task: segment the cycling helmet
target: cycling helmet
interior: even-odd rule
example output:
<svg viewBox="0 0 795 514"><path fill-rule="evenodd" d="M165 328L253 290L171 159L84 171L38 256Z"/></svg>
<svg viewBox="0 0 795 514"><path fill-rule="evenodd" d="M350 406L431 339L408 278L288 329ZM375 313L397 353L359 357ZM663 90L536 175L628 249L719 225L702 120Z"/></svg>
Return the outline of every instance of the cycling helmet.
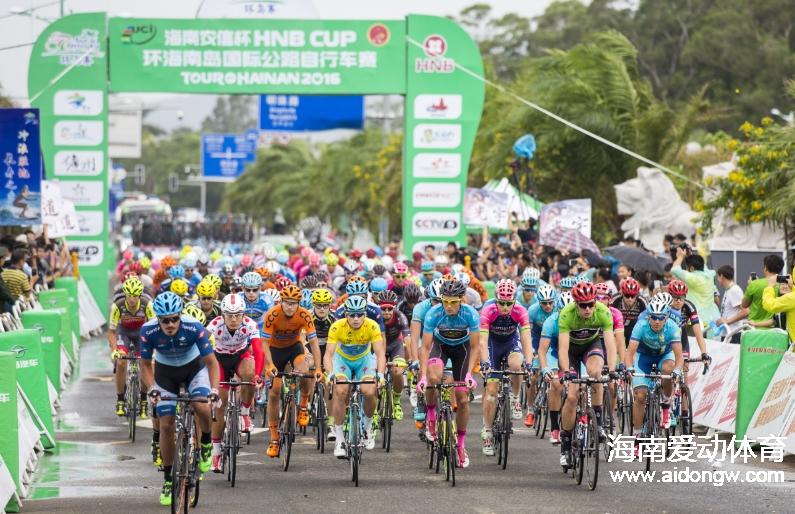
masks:
<svg viewBox="0 0 795 514"><path fill-rule="evenodd" d="M307 264L310 266L316 267L320 265L321 261L321 256L318 254L312 253L314 254L309 255Z"/></svg>
<svg viewBox="0 0 795 514"><path fill-rule="evenodd" d="M527 267L522 274L523 282L525 278L526 279L537 281L540 279L540 272L537 268L531 267Z"/></svg>
<svg viewBox="0 0 795 514"><path fill-rule="evenodd" d="M397 304L398 298L395 292L390 290L385 290L377 294L376 299L376 303L379 305L389 305L393 306Z"/></svg>
<svg viewBox="0 0 795 514"><path fill-rule="evenodd" d="M182 313L186 315L190 316L196 319L203 325L206 323L206 316L204 312L197 306L191 303L186 303L182 312Z"/></svg>
<svg viewBox="0 0 795 514"><path fill-rule="evenodd" d="M153 302L153 309L156 315L160 317L181 313L183 308L183 302L181 298L172 292L165 292L158 295Z"/></svg>
<svg viewBox="0 0 795 514"><path fill-rule="evenodd" d="M134 261L130 263L129 267L129 271L136 273L137 275L141 275L143 270L142 266L141 266L140 262L136 261Z"/></svg>
<svg viewBox="0 0 795 514"><path fill-rule="evenodd" d="M362 257L362 253L359 249L353 249L348 252L348 255L353 259L358 259Z"/></svg>
<svg viewBox="0 0 795 514"><path fill-rule="evenodd" d="M451 267L451 271L455 274L456 274L465 270L465 266L463 264L459 263L453 263Z"/></svg>
<svg viewBox="0 0 795 514"><path fill-rule="evenodd" d="M403 290L403 297L405 301L411 304L415 304L419 302L422 296L422 292L420 288L416 284L412 283L408 283Z"/></svg>
<svg viewBox="0 0 795 514"><path fill-rule="evenodd" d="M539 301L539 302L550 301L554 300L556 296L556 292L553 286L545 284L539 287L537 291L536 295Z"/></svg>
<svg viewBox="0 0 795 514"><path fill-rule="evenodd" d="M647 307L647 310L650 315L668 315L668 303L666 303L665 299L660 297L660 295L657 295L650 301Z"/></svg>
<svg viewBox="0 0 795 514"><path fill-rule="evenodd" d="M161 266L166 269L171 267L175 265L176 263L175 259L174 259L169 255L165 255L161 260Z"/></svg>
<svg viewBox="0 0 795 514"><path fill-rule="evenodd" d="M381 262L385 269L390 271L394 269L394 261L391 256L387 255L386 255L382 257L381 258Z"/></svg>
<svg viewBox="0 0 795 514"><path fill-rule="evenodd" d="M270 261L274 261L277 257L278 253L274 246L270 244L267 244L264 249L263 254L266 259Z"/></svg>
<svg viewBox="0 0 795 514"><path fill-rule="evenodd" d="M291 283L280 290L280 297L282 301L289 300L300 301L302 297L301 289Z"/></svg>
<svg viewBox="0 0 795 514"><path fill-rule="evenodd" d="M373 267L372 271L374 275L379 277L384 275L386 272L386 267L382 264L375 264Z"/></svg>
<svg viewBox="0 0 795 514"><path fill-rule="evenodd" d="M206 279L203 279L196 288L196 294L201 297L215 297L217 291L217 287L210 281Z"/></svg>
<svg viewBox="0 0 795 514"><path fill-rule="evenodd" d="M442 275L441 279L444 281L450 281L455 280L455 278L451 273L447 273L443 275Z"/></svg>
<svg viewBox="0 0 795 514"><path fill-rule="evenodd" d="M287 263L289 259L289 255L286 251L282 251L277 254L276 259L277 262L283 265Z"/></svg>
<svg viewBox="0 0 795 514"><path fill-rule="evenodd" d="M269 298L273 303L275 305L281 302L281 298L280 294L278 290L274 288L270 288L263 291L263 294Z"/></svg>
<svg viewBox="0 0 795 514"><path fill-rule="evenodd" d="M405 263L401 262L396 262L394 265L394 273L397 274L407 274L409 270L408 267Z"/></svg>
<svg viewBox="0 0 795 514"><path fill-rule="evenodd" d="M131 278L139 278L139 275L137 274L133 271L127 271L122 278L122 281L125 281Z"/></svg>
<svg viewBox="0 0 795 514"><path fill-rule="evenodd" d="M461 282L467 287L469 286L471 279L469 274L464 271L460 271L456 273L455 272L454 278L459 281Z"/></svg>
<svg viewBox="0 0 795 514"><path fill-rule="evenodd" d="M312 310L312 291L309 289L301 289L301 299L299 303L300 306L308 310Z"/></svg>
<svg viewBox="0 0 795 514"><path fill-rule="evenodd" d="M431 299L438 300L441 294L441 287L444 282L440 279L434 279L427 287L426 292L426 296Z"/></svg>
<svg viewBox="0 0 795 514"><path fill-rule="evenodd" d="M558 303L560 308L561 308L573 302L574 300L570 292L566 291L561 293L560 294L558 298Z"/></svg>
<svg viewBox="0 0 795 514"><path fill-rule="evenodd" d="M171 267L168 272L170 278L175 279L179 279L184 278L185 274L185 269L182 265L178 265L178 264Z"/></svg>
<svg viewBox="0 0 795 514"><path fill-rule="evenodd" d="M142 268L142 270L149 270L151 267L151 262L150 258L144 255L139 260L139 262Z"/></svg>
<svg viewBox="0 0 795 514"><path fill-rule="evenodd" d="M620 286L621 291L623 295L632 296L637 296L640 292L640 285L636 279L630 277L621 281Z"/></svg>
<svg viewBox="0 0 795 514"><path fill-rule="evenodd" d="M245 312L245 303L243 298L237 294L233 293L231 294L227 294L223 299L221 303L221 310L223 314L237 314Z"/></svg>
<svg viewBox="0 0 795 514"><path fill-rule="evenodd" d="M244 287L249 288L257 288L261 287L263 280L259 274L255 272L246 272L241 278L241 282Z"/></svg>
<svg viewBox="0 0 795 514"><path fill-rule="evenodd" d="M435 265L442 265L446 266L447 265L449 261L446 255L441 254L435 257L434 262Z"/></svg>
<svg viewBox="0 0 795 514"><path fill-rule="evenodd" d="M346 299L344 304L344 308L346 313L357 313L366 312L367 303L365 299L359 296L351 296Z"/></svg>
<svg viewBox="0 0 795 514"><path fill-rule="evenodd" d="M270 271L266 268L262 266L261 266L254 269L254 272L258 274L262 277L263 281L267 279L270 275Z"/></svg>
<svg viewBox="0 0 795 514"><path fill-rule="evenodd" d="M572 289L576 283L574 277L569 276L562 278L559 283L561 289Z"/></svg>
<svg viewBox="0 0 795 514"><path fill-rule="evenodd" d="M663 301L668 305L672 304L673 299L672 295L670 293L666 292L661 292L659 293L652 298L655 299L659 299Z"/></svg>
<svg viewBox="0 0 795 514"><path fill-rule="evenodd" d="M516 284L512 280L508 279L502 279L497 282L495 289L496 297L498 300L505 301L514 300L516 293Z"/></svg>
<svg viewBox="0 0 795 514"><path fill-rule="evenodd" d="M220 289L220 288L222 284L222 280L218 275L214 274L209 274L205 276L203 280L206 281L210 282L214 287L215 285L216 290Z"/></svg>
<svg viewBox="0 0 795 514"><path fill-rule="evenodd" d="M521 280L521 286L525 289L530 289L534 288L538 286L539 280L538 278L534 278L528 277L523 275L522 279Z"/></svg>
<svg viewBox="0 0 795 514"><path fill-rule="evenodd" d="M333 297L330 291L326 289L320 288L312 291L312 300L313 304L331 304L333 301Z"/></svg>
<svg viewBox="0 0 795 514"><path fill-rule="evenodd" d="M144 290L144 286L140 279L136 278L129 278L125 280L122 286L122 290L125 295L130 296L141 296Z"/></svg>
<svg viewBox="0 0 795 514"><path fill-rule="evenodd" d="M196 267L197 263L197 261L195 257L188 256L182 260L181 263L182 266L187 269L192 269Z"/></svg>
<svg viewBox="0 0 795 514"><path fill-rule="evenodd" d="M426 272L431 272L434 270L434 266L433 262L429 261L423 261L421 264L421 272L425 273Z"/></svg>
<svg viewBox="0 0 795 514"><path fill-rule="evenodd" d="M223 265L222 270L222 275L226 277L229 277L234 276L234 265L232 264L228 264L228 263Z"/></svg>
<svg viewBox="0 0 795 514"><path fill-rule="evenodd" d="M587 281L583 281L574 285L571 292L573 297L576 302L590 302L595 300L596 296L596 288L591 282Z"/></svg>
<svg viewBox="0 0 795 514"><path fill-rule="evenodd" d="M346 293L349 295L365 295L368 291L368 287L366 282L362 280L352 280L347 283L346 288Z"/></svg>
<svg viewBox="0 0 795 514"><path fill-rule="evenodd" d="M308 275L301 280L299 286L302 289L307 289L312 290L317 287L317 279L315 275Z"/></svg>
<svg viewBox="0 0 795 514"><path fill-rule="evenodd" d="M440 295L446 297L462 297L466 292L466 288L461 282L454 280L450 281L443 281L440 290Z"/></svg>
<svg viewBox="0 0 795 514"><path fill-rule="evenodd" d="M315 280L316 284L319 284L320 282L324 282L328 283L330 279L329 273L325 271L321 270L315 272L312 276Z"/></svg>
<svg viewBox="0 0 795 514"><path fill-rule="evenodd" d="M277 279L276 280L274 284L275 285L277 290L281 291L282 290L286 287L290 285L292 285L292 281L289 279L285 277L282 276Z"/></svg>
<svg viewBox="0 0 795 514"><path fill-rule="evenodd" d="M355 261L351 260L348 260L343 264L343 268L345 272L350 273L355 273L357 272L359 268L359 264Z"/></svg>
<svg viewBox="0 0 795 514"><path fill-rule="evenodd" d="M595 283L595 288L597 297L610 296L610 290L608 285L604 282L596 284Z"/></svg>
<svg viewBox="0 0 795 514"><path fill-rule="evenodd" d="M688 292L688 288L686 284L681 280L675 279L670 282L667 287L667 292L673 296L684 297Z"/></svg>
<svg viewBox="0 0 795 514"><path fill-rule="evenodd" d="M337 255L333 253L329 253L325 255L325 264L328 266L332 266L332 267L336 266L339 262L339 259Z"/></svg>
<svg viewBox="0 0 795 514"><path fill-rule="evenodd" d="M376 277L371 280L369 285L370 291L374 293L378 293L386 290L388 286L387 282L384 278L380 277Z"/></svg>
<svg viewBox="0 0 795 514"><path fill-rule="evenodd" d="M180 296L184 296L188 294L189 287L186 281L182 279L178 278L177 279L173 279L170 285L169 290L174 293Z"/></svg>

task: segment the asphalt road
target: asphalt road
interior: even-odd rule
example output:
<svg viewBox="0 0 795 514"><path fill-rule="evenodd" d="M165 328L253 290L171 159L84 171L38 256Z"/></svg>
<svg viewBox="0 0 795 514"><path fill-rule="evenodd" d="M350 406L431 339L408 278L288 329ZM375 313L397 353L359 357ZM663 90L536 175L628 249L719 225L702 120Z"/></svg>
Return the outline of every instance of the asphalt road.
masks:
<svg viewBox="0 0 795 514"><path fill-rule="evenodd" d="M279 461L265 457L266 435L258 432L240 454L237 486L232 490L223 475L207 474L203 479L197 512L287 512L291 513L378 512L460 512L464 513L521 512L791 512L795 496L795 465L790 457L781 465L725 465L717 469L703 461L689 465L692 470L784 471L785 482L776 484L740 483L717 486L701 483L624 483L612 480L609 470L640 470L640 463L601 463L598 489L590 491L561 472L558 449L516 424L507 470L499 469L494 458L481 455L479 437L481 405L477 400L472 409L473 424L467 442L472 463L468 469L459 471L455 488L428 469L425 445L420 442L409 416L396 427L389 455L379 448L364 455L359 488L352 486L347 462L315 451L313 437L300 438L294 448L289 472L283 472ZM143 428L135 445L128 442L126 423L115 416L111 370L104 341L95 340L83 345L80 377L65 393L57 424L58 451L44 457L36 477L33 498L23 503L23 512L127 513L168 512L157 503L163 476L155 471L149 456L150 430ZM654 469L672 470L682 464L665 463ZM404 410L410 411L408 400L404 399Z"/></svg>

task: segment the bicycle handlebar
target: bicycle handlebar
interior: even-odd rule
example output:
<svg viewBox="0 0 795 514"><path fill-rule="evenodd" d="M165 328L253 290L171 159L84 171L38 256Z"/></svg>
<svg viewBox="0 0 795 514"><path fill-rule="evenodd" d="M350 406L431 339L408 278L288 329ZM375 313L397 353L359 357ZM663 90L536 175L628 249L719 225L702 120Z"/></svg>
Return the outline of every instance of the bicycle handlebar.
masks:
<svg viewBox="0 0 795 514"><path fill-rule="evenodd" d="M253 382L249 381L239 381L234 380L230 381L223 381L219 382L219 385L224 385L232 387L244 386L249 385L257 385Z"/></svg>
<svg viewBox="0 0 795 514"><path fill-rule="evenodd" d="M701 358L689 358L685 361L689 363L701 362L704 364L702 370L702 375L705 375L708 371L711 360L705 360Z"/></svg>

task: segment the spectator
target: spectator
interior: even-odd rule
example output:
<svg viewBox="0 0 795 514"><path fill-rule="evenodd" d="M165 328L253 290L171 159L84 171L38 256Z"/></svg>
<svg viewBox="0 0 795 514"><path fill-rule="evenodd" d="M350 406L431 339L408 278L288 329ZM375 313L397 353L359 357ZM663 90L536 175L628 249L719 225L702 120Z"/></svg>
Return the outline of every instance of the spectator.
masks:
<svg viewBox="0 0 795 514"><path fill-rule="evenodd" d="M748 309L742 306L743 300L743 292L739 285L734 282L734 270L732 266L728 265L724 265L717 270L717 279L720 286L725 290L721 304L721 317L716 320L717 325L726 325L727 330L731 332L739 328L742 324L742 320L748 316ZM734 333L729 342L733 344L739 344L741 333Z"/></svg>
<svg viewBox="0 0 795 514"><path fill-rule="evenodd" d="M0 274L0 312L11 312L11 307L16 300L16 298L11 294L2 278L2 274ZM4 246L0 246L0 268L1 270L9 254L8 248Z"/></svg>
<svg viewBox="0 0 795 514"><path fill-rule="evenodd" d="M626 264L620 264L617 269L617 274L619 281L621 281L632 276L635 271L632 267Z"/></svg>
<svg viewBox="0 0 795 514"><path fill-rule="evenodd" d="M676 258L672 264L671 272L674 277L684 281L688 287L687 299L696 306L700 320L704 326L708 326L714 321L720 317L720 313L714 301L714 297L717 291L715 284L715 272L705 268L704 258L696 254L688 253L683 247L676 247ZM683 269L683 262L687 269Z"/></svg>
<svg viewBox="0 0 795 514"><path fill-rule="evenodd" d="M604 283L608 286L611 298L618 293L615 283L612 281L610 269L605 267L600 267L597 271L595 278L595 283Z"/></svg>
<svg viewBox="0 0 795 514"><path fill-rule="evenodd" d="M775 280L777 276L781 273L784 267L784 262L781 256L776 254L770 254L765 257L763 261L763 273L766 277L750 281L746 288L743 300L742 307L748 309L748 316L749 324L757 328L768 328L774 325L773 313L765 309L762 302L762 297L764 289L772 282L772 287L777 287Z"/></svg>
<svg viewBox="0 0 795 514"><path fill-rule="evenodd" d="M27 254L25 250L17 249L12 254L9 267L5 268L0 275L9 291L15 300L20 297L31 293L31 280L23 270Z"/></svg>
<svg viewBox="0 0 795 514"><path fill-rule="evenodd" d="M769 312L775 314L784 312L786 316L786 328L788 335L790 341L795 341L795 292L793 292L793 284L791 275L787 275L787 281L783 283L777 284L777 276L772 275L768 275L767 280L767 287L763 290L762 297L762 304L764 309ZM779 286L779 292L776 291L776 286Z"/></svg>

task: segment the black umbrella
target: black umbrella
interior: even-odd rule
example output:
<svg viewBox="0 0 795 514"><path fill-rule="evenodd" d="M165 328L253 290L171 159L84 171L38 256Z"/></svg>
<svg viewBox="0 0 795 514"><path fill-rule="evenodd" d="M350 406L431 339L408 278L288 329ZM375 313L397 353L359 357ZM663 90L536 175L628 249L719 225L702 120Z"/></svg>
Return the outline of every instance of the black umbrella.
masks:
<svg viewBox="0 0 795 514"><path fill-rule="evenodd" d="M663 266L655 256L641 249L622 245L616 245L604 249L604 253L610 255L620 261L620 263L629 266L638 271L653 271L659 273L663 272Z"/></svg>

